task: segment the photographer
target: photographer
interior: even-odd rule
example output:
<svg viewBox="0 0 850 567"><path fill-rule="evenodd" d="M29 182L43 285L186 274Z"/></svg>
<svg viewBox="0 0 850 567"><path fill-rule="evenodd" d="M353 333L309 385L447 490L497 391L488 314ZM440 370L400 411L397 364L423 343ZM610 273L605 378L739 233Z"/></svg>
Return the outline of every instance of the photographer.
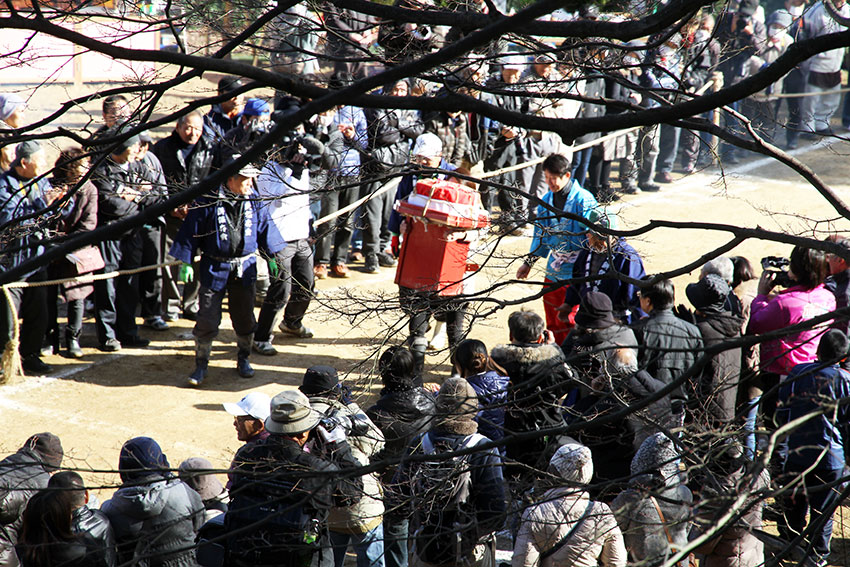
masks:
<svg viewBox="0 0 850 567"><path fill-rule="evenodd" d="M834 310L836 304L834 295L823 286L828 270L825 252L797 246L792 251L787 272L765 269L759 282L758 292L751 306L751 316L746 334L755 335L780 330L797 324ZM770 427L776 407L776 387L796 365L816 361L818 344L826 326L805 329L793 334L767 340L761 343L760 352L761 366L752 389L756 395L750 399L751 412L760 404L765 425ZM787 288L776 292L772 292L787 273ZM747 448L754 450L754 440L751 436ZM754 425L751 418L749 425Z"/></svg>
<svg viewBox="0 0 850 567"><path fill-rule="evenodd" d="M323 416L307 444L313 454L323 455L334 443L346 440L351 448L351 456L362 466L368 465L371 459L384 449L384 436L363 411L350 397L350 390L339 382L337 372L333 367L319 365L308 368L299 390L309 397L311 407ZM384 554L382 518L385 511L377 472L362 476L363 488L362 498L351 506L331 508L328 520L335 567L342 567L349 542L354 546L359 566L382 567ZM325 455L332 462L334 455Z"/></svg>

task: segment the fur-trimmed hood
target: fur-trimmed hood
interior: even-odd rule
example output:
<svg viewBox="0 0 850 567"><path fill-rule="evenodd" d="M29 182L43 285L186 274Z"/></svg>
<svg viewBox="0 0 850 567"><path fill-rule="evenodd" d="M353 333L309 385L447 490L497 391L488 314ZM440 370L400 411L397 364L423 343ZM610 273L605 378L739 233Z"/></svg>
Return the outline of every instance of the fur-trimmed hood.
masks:
<svg viewBox="0 0 850 567"><path fill-rule="evenodd" d="M542 362L546 362L558 358L564 360L564 355L560 347L554 344L506 344L495 346L491 352L491 358L502 366L513 364L533 365Z"/></svg>

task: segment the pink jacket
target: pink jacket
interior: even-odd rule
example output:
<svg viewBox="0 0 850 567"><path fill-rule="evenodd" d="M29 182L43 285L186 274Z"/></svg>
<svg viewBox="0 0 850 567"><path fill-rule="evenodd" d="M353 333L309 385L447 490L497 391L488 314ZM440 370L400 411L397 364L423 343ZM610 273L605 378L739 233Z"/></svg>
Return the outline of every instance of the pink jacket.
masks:
<svg viewBox="0 0 850 567"><path fill-rule="evenodd" d="M778 330L810 319L834 310L836 306L834 295L820 285L808 290L800 286L794 286L780 292L772 298L763 294L756 295L751 305L751 315L747 333L752 335ZM821 326L761 343L760 352L764 371L785 375L797 364L815 361L817 348L825 327Z"/></svg>

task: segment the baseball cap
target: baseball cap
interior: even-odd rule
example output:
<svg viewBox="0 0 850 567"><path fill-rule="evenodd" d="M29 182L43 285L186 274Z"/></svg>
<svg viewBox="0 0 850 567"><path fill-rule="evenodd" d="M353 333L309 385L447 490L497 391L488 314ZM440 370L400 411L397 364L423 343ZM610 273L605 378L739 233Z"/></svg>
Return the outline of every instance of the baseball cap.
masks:
<svg viewBox="0 0 850 567"><path fill-rule="evenodd" d="M245 396L238 402L234 403L230 402L222 404L226 412L235 417L242 416L249 416L263 421L269 417L271 398L266 394L259 392L251 392Z"/></svg>
<svg viewBox="0 0 850 567"><path fill-rule="evenodd" d="M270 114L270 108L268 102L262 99L256 98L251 98L246 101L242 114L246 116L260 116Z"/></svg>

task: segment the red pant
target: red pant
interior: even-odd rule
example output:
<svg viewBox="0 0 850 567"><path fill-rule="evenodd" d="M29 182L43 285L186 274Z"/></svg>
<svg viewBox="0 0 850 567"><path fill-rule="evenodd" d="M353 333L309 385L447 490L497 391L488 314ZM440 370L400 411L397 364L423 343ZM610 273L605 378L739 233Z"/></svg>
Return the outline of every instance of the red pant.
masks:
<svg viewBox="0 0 850 567"><path fill-rule="evenodd" d="M574 318L579 306L574 306L569 313L567 322L558 318L558 311L555 309L564 303L566 292L567 284L547 293L543 297L545 318L547 329L551 331L554 335L556 344L560 345L575 325ZM544 283L555 283L547 278Z"/></svg>

